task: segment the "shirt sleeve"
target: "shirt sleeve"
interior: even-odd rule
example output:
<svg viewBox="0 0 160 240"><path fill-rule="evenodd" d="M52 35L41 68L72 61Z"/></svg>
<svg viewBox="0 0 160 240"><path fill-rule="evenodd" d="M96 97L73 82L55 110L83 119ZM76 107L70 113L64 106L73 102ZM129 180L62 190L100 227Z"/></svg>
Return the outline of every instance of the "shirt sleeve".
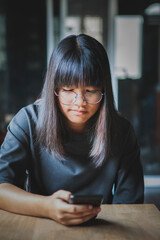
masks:
<svg viewBox="0 0 160 240"><path fill-rule="evenodd" d="M26 171L29 158L29 137L27 133L28 124L27 121L26 115L24 110L20 110L18 114L14 117L10 124L9 124L7 133L3 143L0 150L0 183L10 183L15 185L21 188L25 188L24 187L26 176Z"/></svg>
<svg viewBox="0 0 160 240"><path fill-rule="evenodd" d="M137 142L136 136L132 126L130 126L126 138L124 139L124 143L120 161L120 164L116 178L115 185L113 200L114 205L115 204L126 204L143 203L144 199L144 186L143 171L142 166L140 160L140 150L139 146Z"/></svg>

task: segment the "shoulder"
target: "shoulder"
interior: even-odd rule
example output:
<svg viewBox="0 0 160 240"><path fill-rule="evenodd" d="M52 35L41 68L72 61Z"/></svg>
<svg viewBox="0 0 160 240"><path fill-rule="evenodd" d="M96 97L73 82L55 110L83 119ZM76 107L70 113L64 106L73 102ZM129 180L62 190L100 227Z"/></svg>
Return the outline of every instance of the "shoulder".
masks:
<svg viewBox="0 0 160 240"><path fill-rule="evenodd" d="M124 146L127 146L133 143L134 144L138 143L137 142L137 138L133 127L129 120L128 120L118 112L117 113L115 119L114 128L113 126L112 133L112 144L113 148L112 149L116 150L121 151Z"/></svg>
<svg viewBox="0 0 160 240"><path fill-rule="evenodd" d="M114 125L114 129L112 130L116 133L115 134L121 137L123 136L125 137L127 133L133 130L133 127L129 120L124 117L121 113L117 112L116 115Z"/></svg>
<svg viewBox="0 0 160 240"><path fill-rule="evenodd" d="M34 121L36 122L38 117L39 105L34 103L24 107L17 112L17 114L16 114L11 122L18 123L24 123L24 121Z"/></svg>
<svg viewBox="0 0 160 240"><path fill-rule="evenodd" d="M18 113L14 116L9 125L8 128L9 129L13 132L22 132L22 130L25 134L29 134L29 133L32 129L36 127L37 122L38 118L38 114L40 106L40 104L35 102L35 103L29 105L24 107L18 111Z"/></svg>

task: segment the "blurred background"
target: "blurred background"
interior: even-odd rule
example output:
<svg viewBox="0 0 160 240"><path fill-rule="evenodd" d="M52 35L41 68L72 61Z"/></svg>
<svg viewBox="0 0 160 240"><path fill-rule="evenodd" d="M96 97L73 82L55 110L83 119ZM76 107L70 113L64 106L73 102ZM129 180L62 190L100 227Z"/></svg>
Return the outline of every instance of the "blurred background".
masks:
<svg viewBox="0 0 160 240"><path fill-rule="evenodd" d="M71 34L85 33L94 37L102 43L108 52L111 68L112 78L112 82L116 106L119 111L128 118L133 125L141 148L141 159L144 171L145 187L145 202L150 203L154 202L160 209L160 0L156 1L152 0L46 0L16 0L12 1L6 0L0 0L0 144L2 143L6 133L6 127L12 118L20 108L35 101L40 95L49 59L56 44L64 37Z"/></svg>

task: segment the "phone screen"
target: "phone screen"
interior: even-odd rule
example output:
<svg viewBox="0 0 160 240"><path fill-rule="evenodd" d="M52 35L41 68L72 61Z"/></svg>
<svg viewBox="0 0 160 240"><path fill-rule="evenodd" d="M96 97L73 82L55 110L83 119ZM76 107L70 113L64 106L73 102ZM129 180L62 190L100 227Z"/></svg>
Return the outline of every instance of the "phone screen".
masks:
<svg viewBox="0 0 160 240"><path fill-rule="evenodd" d="M89 204L95 206L100 206L102 203L103 199L103 195L71 195L69 201L69 203L74 204Z"/></svg>

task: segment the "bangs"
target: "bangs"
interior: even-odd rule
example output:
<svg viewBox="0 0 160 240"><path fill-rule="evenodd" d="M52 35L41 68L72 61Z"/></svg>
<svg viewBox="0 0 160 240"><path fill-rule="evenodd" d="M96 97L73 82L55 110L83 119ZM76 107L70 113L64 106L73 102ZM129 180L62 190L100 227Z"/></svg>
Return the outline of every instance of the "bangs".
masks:
<svg viewBox="0 0 160 240"><path fill-rule="evenodd" d="M96 60L95 56L85 56L87 55L83 53L77 52L79 53L75 52L73 53L68 56L64 56L61 60L57 68L56 74L55 77L55 89L58 89L64 86L68 86L66 87L73 86L78 87L78 86L82 87L87 86L102 87L103 89L103 73L101 69L101 68Z"/></svg>

